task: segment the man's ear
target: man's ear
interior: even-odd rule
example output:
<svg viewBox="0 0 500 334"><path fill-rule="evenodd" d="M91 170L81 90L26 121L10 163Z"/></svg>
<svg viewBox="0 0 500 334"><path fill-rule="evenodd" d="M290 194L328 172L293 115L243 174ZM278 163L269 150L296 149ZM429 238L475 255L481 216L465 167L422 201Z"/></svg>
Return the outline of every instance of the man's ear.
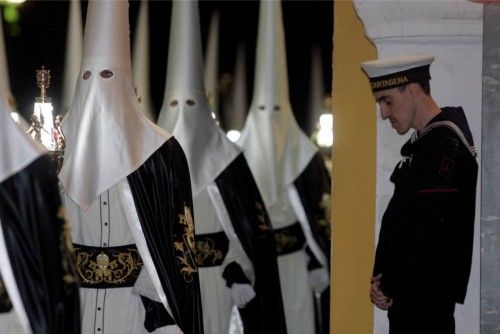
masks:
<svg viewBox="0 0 500 334"><path fill-rule="evenodd" d="M420 94L422 90L420 86L416 83L411 83L408 85L408 89L410 94L412 98L418 97Z"/></svg>

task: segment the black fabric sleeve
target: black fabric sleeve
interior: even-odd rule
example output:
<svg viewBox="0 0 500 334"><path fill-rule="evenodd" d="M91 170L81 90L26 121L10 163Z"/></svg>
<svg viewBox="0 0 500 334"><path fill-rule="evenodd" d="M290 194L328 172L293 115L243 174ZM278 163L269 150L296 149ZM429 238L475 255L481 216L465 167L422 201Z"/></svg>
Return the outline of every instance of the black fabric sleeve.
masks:
<svg viewBox="0 0 500 334"><path fill-rule="evenodd" d="M316 269L323 267L322 266L315 256L311 249L308 247L306 247L305 251L309 258L309 260L307 266L307 267L309 271Z"/></svg>
<svg viewBox="0 0 500 334"><path fill-rule="evenodd" d="M223 272L223 277L226 281L226 286L231 287L234 283L245 284L250 284L250 280L248 279L240 265L236 262L233 261L226 266Z"/></svg>
<svg viewBox="0 0 500 334"><path fill-rule="evenodd" d="M243 154L241 154L216 178L216 184L220 192L236 233L245 251L254 266L255 278L254 289L257 295L243 309L239 309L244 327L245 333L259 334L270 333L281 334L286 333L286 322L285 322L276 252L276 245L270 220L256 184Z"/></svg>
<svg viewBox="0 0 500 334"><path fill-rule="evenodd" d="M153 332L157 329L169 325L175 325L175 321L170 315L162 304L143 296L140 296L142 302L145 309L145 317L144 326L149 333Z"/></svg>
<svg viewBox="0 0 500 334"><path fill-rule="evenodd" d="M182 149L175 138L171 138L157 151L137 170L128 177L136 208L148 247L170 306L174 320L185 334L203 334L203 321L198 271L195 261L195 248L193 211L189 172L186 158Z"/></svg>
<svg viewBox="0 0 500 334"><path fill-rule="evenodd" d="M294 183L306 214L311 231L316 242L326 256L329 264L331 249L331 216L329 210L329 204L324 201L330 201L331 185L331 179L323 159L319 153L317 153Z"/></svg>

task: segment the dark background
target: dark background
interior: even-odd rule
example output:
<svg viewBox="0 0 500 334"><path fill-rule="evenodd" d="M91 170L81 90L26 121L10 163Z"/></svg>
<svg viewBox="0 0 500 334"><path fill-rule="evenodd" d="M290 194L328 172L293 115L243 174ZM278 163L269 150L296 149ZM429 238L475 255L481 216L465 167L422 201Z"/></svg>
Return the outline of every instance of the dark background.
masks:
<svg viewBox="0 0 500 334"><path fill-rule="evenodd" d="M52 97L56 113L59 113L61 95L69 2L65 1L51 1L29 0L18 7L19 19L15 25L4 22L4 30L12 93L16 99L19 111L25 116L31 114L33 99L40 94L35 81L35 70L43 66L51 70L52 82L47 94ZM313 45L321 48L324 71L325 92L331 91L331 66L333 23L333 1L300 1L284 0L282 4L286 40L289 82L291 102L298 122L304 127L309 100L310 60ZM241 41L245 42L247 66L248 96L251 100L259 5L259 1L214 1L203 0L199 1L202 37L205 48L212 12L216 10L220 11L219 74L232 73L237 46ZM152 0L149 4L150 28L151 82L151 94L157 114L161 106L164 90L170 22L171 1ZM131 41L135 30L135 26L139 5L139 1L130 1ZM85 19L87 1L82 1L82 14Z"/></svg>

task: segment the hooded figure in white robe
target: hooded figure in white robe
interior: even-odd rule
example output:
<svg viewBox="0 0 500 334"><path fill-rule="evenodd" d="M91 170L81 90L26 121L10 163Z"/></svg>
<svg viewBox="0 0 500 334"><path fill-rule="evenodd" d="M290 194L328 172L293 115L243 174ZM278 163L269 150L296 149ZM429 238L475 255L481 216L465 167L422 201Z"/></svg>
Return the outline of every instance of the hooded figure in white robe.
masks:
<svg viewBox="0 0 500 334"><path fill-rule="evenodd" d="M246 115L248 111L247 86L246 81L246 67L245 48L243 44L240 44L237 49L234 72L232 85L230 93L227 99L224 101L223 124L229 139L234 142L238 139L244 126Z"/></svg>
<svg viewBox="0 0 500 334"><path fill-rule="evenodd" d="M319 122L320 115L330 113L325 102L327 98L325 92L323 76L323 66L320 47L313 47L311 54L310 81L309 85L310 89L309 98L308 114L307 121L308 122L307 127L309 135L313 134Z"/></svg>
<svg viewBox="0 0 500 334"><path fill-rule="evenodd" d="M227 139L212 117L204 86L198 6L197 1L173 1L166 86L163 105L160 114L158 124L175 135L186 153L191 175L196 226L196 256L199 269L205 333L221 334L228 332L233 304L240 308L246 333L283 333L285 328L275 251L275 244L266 211L256 185L246 162L239 149Z"/></svg>
<svg viewBox="0 0 500 334"><path fill-rule="evenodd" d="M153 106L150 93L150 86L149 82L150 78L150 58L149 27L149 11L148 0L142 0L140 5L133 48L133 74L137 92L140 102L140 107L149 120L155 121L156 117L153 113Z"/></svg>
<svg viewBox="0 0 500 334"><path fill-rule="evenodd" d="M66 205L72 227L76 267L81 284L82 332L87 333L185 333L203 333L203 328L197 268L194 262L194 227L188 166L183 151L173 137L149 121L139 108L132 77L129 40L128 1L91 0L88 4L82 63L75 94L69 112L63 120L62 130L66 138L66 150L63 165L59 175L66 198Z"/></svg>
<svg viewBox="0 0 500 334"><path fill-rule="evenodd" d="M288 334L314 333L316 328L312 292L320 293L328 286L329 250L328 234L319 229L317 215L322 213L320 207L323 191L329 191L328 175L324 166L316 168L318 163L322 163L316 148L298 126L292 112L289 98L285 43L280 1L262 1L260 7L254 91L249 113L238 144L242 147L270 215L278 249L278 260ZM316 175L315 171L320 171L319 180L310 180L310 175ZM308 182L304 182L304 172L307 176Z"/></svg>
<svg viewBox="0 0 500 334"><path fill-rule="evenodd" d="M12 110L7 104L6 97L3 90L0 95L0 260L0 334L25 334L30 333L53 334L80 333L80 319L77 280L72 262L71 241L67 224L61 202L55 170L45 149L26 135L15 123L9 114Z"/></svg>
<svg viewBox="0 0 500 334"><path fill-rule="evenodd" d="M213 116L216 120L220 120L219 107L219 46L220 16L219 12L216 11L212 13L208 36L206 44L204 73L205 90Z"/></svg>
<svg viewBox="0 0 500 334"><path fill-rule="evenodd" d="M3 99L4 103L10 114L15 121L22 130L26 131L29 126L16 110L16 106L15 99L11 91L9 74L8 63L6 52L4 36L3 29L3 25L1 15L0 18L0 86L1 98Z"/></svg>
<svg viewBox="0 0 500 334"><path fill-rule="evenodd" d="M66 48L64 70L63 90L62 99L62 108L64 114L68 110L74 94L76 83L78 79L82 56L83 33L81 7L81 0L72 0L69 2L68 25L66 39Z"/></svg>

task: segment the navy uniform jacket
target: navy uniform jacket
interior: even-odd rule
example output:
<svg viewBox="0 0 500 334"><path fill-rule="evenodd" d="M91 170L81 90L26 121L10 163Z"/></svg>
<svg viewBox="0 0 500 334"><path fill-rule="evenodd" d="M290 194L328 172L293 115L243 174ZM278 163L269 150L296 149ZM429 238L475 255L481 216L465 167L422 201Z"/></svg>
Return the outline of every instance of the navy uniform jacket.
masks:
<svg viewBox="0 0 500 334"><path fill-rule="evenodd" d="M382 273L381 288L385 295L392 298L396 302L400 301L431 300L464 303L471 266L475 208L475 194L478 168L476 161L473 140L462 108L445 107L442 112L432 119L422 132L413 136L401 149L401 153L404 158L397 165L391 177L395 190L383 217L375 259L374 276Z"/></svg>

